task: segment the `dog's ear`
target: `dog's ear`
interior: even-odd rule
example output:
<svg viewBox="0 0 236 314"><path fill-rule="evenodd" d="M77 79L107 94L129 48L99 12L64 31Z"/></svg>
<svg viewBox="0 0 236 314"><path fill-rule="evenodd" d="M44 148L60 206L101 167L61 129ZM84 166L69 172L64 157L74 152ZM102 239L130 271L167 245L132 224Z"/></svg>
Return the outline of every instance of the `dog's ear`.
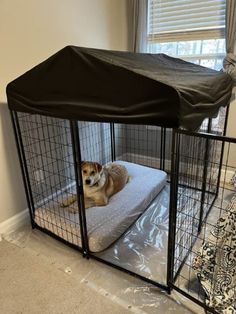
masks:
<svg viewBox="0 0 236 314"><path fill-rule="evenodd" d="M81 165L80 163L81 169L83 166L83 164L84 166L86 162L85 161L81 161Z"/></svg>
<svg viewBox="0 0 236 314"><path fill-rule="evenodd" d="M97 171L100 172L102 169L102 165L98 163L95 163Z"/></svg>

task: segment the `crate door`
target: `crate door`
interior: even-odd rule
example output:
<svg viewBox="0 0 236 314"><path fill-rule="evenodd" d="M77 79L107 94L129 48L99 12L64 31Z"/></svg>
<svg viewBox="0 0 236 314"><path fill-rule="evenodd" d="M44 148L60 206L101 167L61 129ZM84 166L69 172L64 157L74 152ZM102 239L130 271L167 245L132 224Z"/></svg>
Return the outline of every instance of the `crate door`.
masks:
<svg viewBox="0 0 236 314"><path fill-rule="evenodd" d="M235 284L236 278L233 270L236 266L235 253L235 234L236 200L236 182L232 180L235 176L235 162L236 140L215 135L201 134L190 134L184 131L176 131L174 135L172 161L171 196L170 221L168 280L169 286L211 312L220 313L227 308L235 308Z"/></svg>

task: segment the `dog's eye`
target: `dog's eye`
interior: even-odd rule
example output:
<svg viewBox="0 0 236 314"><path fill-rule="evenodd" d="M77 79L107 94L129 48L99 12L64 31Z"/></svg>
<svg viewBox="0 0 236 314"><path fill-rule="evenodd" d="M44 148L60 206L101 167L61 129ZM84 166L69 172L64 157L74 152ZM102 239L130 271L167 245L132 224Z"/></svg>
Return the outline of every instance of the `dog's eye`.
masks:
<svg viewBox="0 0 236 314"><path fill-rule="evenodd" d="M94 175L95 173L95 171L91 171L90 175Z"/></svg>
<svg viewBox="0 0 236 314"><path fill-rule="evenodd" d="M87 170L83 170L83 173L86 174L87 174Z"/></svg>

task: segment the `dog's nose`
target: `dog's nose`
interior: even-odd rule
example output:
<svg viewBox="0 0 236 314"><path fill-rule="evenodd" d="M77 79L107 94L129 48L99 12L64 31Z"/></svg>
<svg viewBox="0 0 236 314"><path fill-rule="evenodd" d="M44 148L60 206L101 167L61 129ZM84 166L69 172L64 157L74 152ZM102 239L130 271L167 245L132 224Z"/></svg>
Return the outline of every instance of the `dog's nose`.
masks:
<svg viewBox="0 0 236 314"><path fill-rule="evenodd" d="M88 186L91 182L90 179L86 179L85 182Z"/></svg>

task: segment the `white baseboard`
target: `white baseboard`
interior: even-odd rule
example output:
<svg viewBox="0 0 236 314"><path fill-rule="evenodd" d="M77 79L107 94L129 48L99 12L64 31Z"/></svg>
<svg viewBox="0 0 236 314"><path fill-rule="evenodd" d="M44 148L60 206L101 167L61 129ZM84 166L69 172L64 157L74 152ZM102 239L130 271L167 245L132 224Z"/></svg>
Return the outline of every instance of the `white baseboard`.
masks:
<svg viewBox="0 0 236 314"><path fill-rule="evenodd" d="M160 166L160 158L147 156L133 153L125 153L117 158L117 159L131 161L145 166L157 168ZM170 171L171 169L171 161L169 160L165 160L165 166L167 171Z"/></svg>
<svg viewBox="0 0 236 314"><path fill-rule="evenodd" d="M12 232L13 232L22 226L30 222L29 214L29 210L27 209L24 210L10 218L0 223L0 241L6 235Z"/></svg>
<svg viewBox="0 0 236 314"><path fill-rule="evenodd" d="M131 153L126 153L121 156L118 157L118 159L130 161L135 161L135 162L146 166L153 167L158 167L160 164L160 159L155 157L150 157L148 156ZM234 171L222 168L221 170L220 183L223 184L232 185L233 187L231 180L235 172L235 169ZM165 160L165 170L169 172L171 171L171 161L169 160ZM184 164L180 162L180 167L185 170ZM203 171L203 167L199 167L198 170L199 172ZM190 173L191 175L191 169L189 169Z"/></svg>

